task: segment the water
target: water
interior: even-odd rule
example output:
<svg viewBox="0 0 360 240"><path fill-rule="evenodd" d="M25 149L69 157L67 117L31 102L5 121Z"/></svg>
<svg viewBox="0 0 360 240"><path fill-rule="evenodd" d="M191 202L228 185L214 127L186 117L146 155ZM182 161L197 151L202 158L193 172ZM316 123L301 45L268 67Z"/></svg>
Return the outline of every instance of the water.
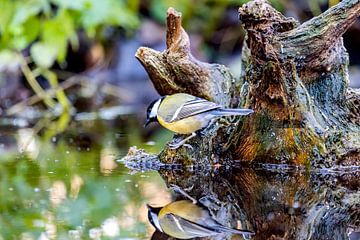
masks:
<svg viewBox="0 0 360 240"><path fill-rule="evenodd" d="M172 167L160 168L158 171L138 168L134 164L130 170L117 160L125 155L129 147L135 145L146 149L151 152L158 152L171 135L167 132L158 132L144 140L140 125L131 117L109 121L97 120L86 120L69 123L61 132L54 124L40 126L36 124L26 128L2 126L0 130L0 239L150 239L155 229L148 222L146 204L162 206L174 200L187 198L182 194L176 194L168 186L174 184L208 208L218 221L228 226L244 228L256 231L255 239L359 239L360 223L360 204L359 177L360 173L357 169L319 170L293 169L286 166L260 166L256 169L237 166L228 167L210 166ZM227 236L221 235L210 239L241 239L240 236Z"/></svg>
<svg viewBox="0 0 360 240"><path fill-rule="evenodd" d="M116 161L126 153L129 146L136 144L145 147L150 151L158 151L159 146L148 146L140 143L141 137L139 131L134 130L131 135L122 128L114 127L124 125L124 120L119 124L108 121L92 121L72 122L63 133L57 133L49 126L39 129L35 126L31 128L18 128L6 126L2 126L0 140L0 239L99 239L99 237L139 239L148 239L152 230L147 220L147 214L146 203L164 204L170 201L171 196L159 174L154 171L134 173Z"/></svg>

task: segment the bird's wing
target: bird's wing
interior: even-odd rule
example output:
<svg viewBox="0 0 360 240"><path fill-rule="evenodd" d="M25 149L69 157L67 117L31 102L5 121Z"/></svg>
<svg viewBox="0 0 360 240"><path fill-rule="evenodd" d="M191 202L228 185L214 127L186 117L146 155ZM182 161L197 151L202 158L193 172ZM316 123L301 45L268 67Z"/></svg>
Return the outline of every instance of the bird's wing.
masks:
<svg viewBox="0 0 360 240"><path fill-rule="evenodd" d="M194 99L186 102L177 109L174 113L170 120L170 122L178 121L179 120L198 114L209 111L211 110L220 108L221 106L215 103L200 98L196 98Z"/></svg>
<svg viewBox="0 0 360 240"><path fill-rule="evenodd" d="M220 233L218 232L201 225L185 219L176 215L172 214L167 214L163 217L168 219L167 220L172 223L175 224L176 228L183 232L185 235L193 237L202 237L215 235Z"/></svg>

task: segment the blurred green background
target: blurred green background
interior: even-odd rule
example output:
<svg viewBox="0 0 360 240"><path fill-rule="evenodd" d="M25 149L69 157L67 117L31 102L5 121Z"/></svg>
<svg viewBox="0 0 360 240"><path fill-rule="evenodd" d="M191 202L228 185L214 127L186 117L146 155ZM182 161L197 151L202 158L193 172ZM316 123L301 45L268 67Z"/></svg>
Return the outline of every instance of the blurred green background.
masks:
<svg viewBox="0 0 360 240"><path fill-rule="evenodd" d="M38 127L16 128L0 127L0 239L149 239L153 230L147 220L147 211L146 204L163 205L171 201L171 196L159 174L155 171L149 172L135 172L126 168L118 159L125 154L130 146L136 145L150 152L158 152L164 143L160 141L155 145L151 142L142 143L140 134L132 131L131 125L125 122L137 120L130 116L117 120L83 120L73 121L59 134L55 134L56 125L47 125L37 132ZM116 125L127 126L127 129L116 127ZM167 137L160 137L165 142ZM117 125L115 121L123 121Z"/></svg>
<svg viewBox="0 0 360 240"><path fill-rule="evenodd" d="M239 74L239 62L244 32L238 19L237 9L247 0L220 0L216 1L202 0L189 1L181 0L146 0L142 1L108 0L99 1L95 0L0 0L0 94L0 115L5 116L13 116L30 107L36 106L35 110L50 110L54 113L69 112L96 111L105 106L117 106L121 104L132 107L134 111L143 110L143 106L157 96L149 82L145 71L135 59L133 55L139 46L148 46L161 51L165 48L165 21L167 8L171 6L182 12L184 28L189 32L194 56L204 61L227 64L233 71L235 75ZM302 22L319 14L338 2L337 0L271 0L272 5L287 16L295 17ZM359 21L345 34L345 45L349 50L352 69L350 78L352 86L359 86L358 75L360 30Z"/></svg>
<svg viewBox="0 0 360 240"><path fill-rule="evenodd" d="M0 239L90 239L109 238L148 239L153 230L147 222L145 202L160 205L170 201L171 197L158 172L132 172L116 161L126 154L129 147L135 145L155 153L171 138L172 134L164 130L160 131L153 126L145 130L142 127L145 106L157 96L144 70L134 57L135 52L139 46L148 46L161 51L165 48L165 20L167 8L171 6L182 12L184 28L189 32L193 55L203 61L224 63L238 76L242 43L244 34L238 19L237 8L247 1L240 0L196 1L154 0L0 0ZM339 1L311 0L272 0L272 4L287 16L293 16L302 22L324 11ZM349 30L344 37L350 56L350 78L352 86L359 87L360 41L360 24L358 20Z"/></svg>

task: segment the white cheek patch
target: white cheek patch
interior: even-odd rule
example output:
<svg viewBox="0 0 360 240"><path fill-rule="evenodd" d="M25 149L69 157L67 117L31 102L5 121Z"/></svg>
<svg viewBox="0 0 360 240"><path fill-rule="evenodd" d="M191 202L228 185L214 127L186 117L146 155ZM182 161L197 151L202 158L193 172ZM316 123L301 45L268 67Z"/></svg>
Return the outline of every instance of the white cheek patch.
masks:
<svg viewBox="0 0 360 240"><path fill-rule="evenodd" d="M157 117L157 113L162 99L158 99L160 100L157 100L154 104L150 113L150 117L153 118Z"/></svg>

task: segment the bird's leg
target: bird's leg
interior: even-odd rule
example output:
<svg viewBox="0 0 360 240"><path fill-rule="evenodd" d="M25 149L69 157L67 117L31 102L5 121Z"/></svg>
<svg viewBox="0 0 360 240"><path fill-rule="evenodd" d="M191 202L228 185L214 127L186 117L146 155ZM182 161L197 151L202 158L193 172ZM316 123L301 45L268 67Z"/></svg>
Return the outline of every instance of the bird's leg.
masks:
<svg viewBox="0 0 360 240"><path fill-rule="evenodd" d="M211 119L209 123L206 127L201 129L196 132L198 134L196 135L202 136L206 136L208 133L208 128L209 130L212 126L212 125L216 123L218 119L214 118L212 119Z"/></svg>
<svg viewBox="0 0 360 240"><path fill-rule="evenodd" d="M197 204L197 200L192 197L188 194L182 189L178 186L174 184L172 184L171 183L170 188L177 193L178 193L182 195L187 198L193 202L193 204Z"/></svg>
<svg viewBox="0 0 360 240"><path fill-rule="evenodd" d="M177 143L170 143L169 145L170 149L176 149L180 147L186 143L187 141L196 136L196 134L194 131L192 134L184 139ZM188 145L187 143L186 145Z"/></svg>
<svg viewBox="0 0 360 240"><path fill-rule="evenodd" d="M232 124L234 122L235 118L231 116L227 116L229 117L222 117L219 119L219 123L223 124L227 126Z"/></svg>

